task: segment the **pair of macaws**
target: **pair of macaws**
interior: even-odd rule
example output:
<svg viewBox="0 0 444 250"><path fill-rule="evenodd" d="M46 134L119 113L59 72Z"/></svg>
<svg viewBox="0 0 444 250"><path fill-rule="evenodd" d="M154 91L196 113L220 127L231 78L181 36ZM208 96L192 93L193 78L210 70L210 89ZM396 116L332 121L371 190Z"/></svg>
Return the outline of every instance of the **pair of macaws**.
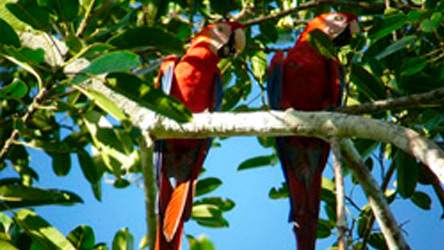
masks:
<svg viewBox="0 0 444 250"><path fill-rule="evenodd" d="M327 59L311 46L307 39L308 34L317 28L326 34L339 46L347 44L352 34L358 32L357 16L349 13L338 12L320 15L309 22L305 30L285 58L282 51L277 52L271 61L267 89L271 109L284 110L289 108L308 111L320 110L340 105L342 89L342 73L341 66L336 59ZM220 72L217 66L220 59L238 54L243 50L245 43L244 25L236 22L212 23L195 36L185 55L180 60L175 56L168 57L161 65L156 86L161 87L165 92L180 100L194 113L219 110L222 98L222 85ZM155 250L180 250L184 224L191 216L194 190L196 182L211 143L211 139L169 139L156 141L154 160L157 173L157 184L159 189L158 206L158 224ZM320 139L294 136L276 138L277 150L288 186L291 208L289 221L294 222L294 230L299 250L315 250L316 230L319 210L322 172L326 164L329 152L329 145Z"/></svg>

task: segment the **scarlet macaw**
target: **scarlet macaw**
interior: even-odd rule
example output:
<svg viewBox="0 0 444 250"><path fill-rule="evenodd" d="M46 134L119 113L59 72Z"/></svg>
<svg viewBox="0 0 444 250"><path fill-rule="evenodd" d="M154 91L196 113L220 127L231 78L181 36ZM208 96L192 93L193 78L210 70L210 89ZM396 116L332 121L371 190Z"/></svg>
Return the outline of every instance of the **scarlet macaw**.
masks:
<svg viewBox="0 0 444 250"><path fill-rule="evenodd" d="M284 110L290 108L297 110L310 111L321 110L340 105L342 96L343 75L341 66L336 58L329 59L320 54L309 42L307 36L313 30L318 29L328 35L337 46L342 46L348 44L352 34L359 32L356 14L338 12L336 13L327 13L316 17L308 23L303 33L301 33L294 47L289 50L286 59L282 51L276 52L270 64L267 88L269 102L271 109ZM328 158L330 147L326 142L316 138L292 136L288 137L276 137L276 146L288 188L291 208L289 221L295 223L293 228L297 241L297 250L311 250L315 249L317 226L321 194L321 177Z"/></svg>
<svg viewBox="0 0 444 250"><path fill-rule="evenodd" d="M245 45L244 27L241 23L225 21L227 22L213 23L206 27L192 39L191 44L186 53L180 60L177 56L169 56L161 65L157 80L156 87L160 87L167 93L181 101L193 113L219 110L222 99L222 85L220 72L217 65L221 58L232 56L241 52ZM156 177L159 190L158 203L158 223L155 250L175 250L180 249L184 223L190 218L191 214L195 184L210 146L212 139L170 139L156 141L154 151L154 164L156 168Z"/></svg>

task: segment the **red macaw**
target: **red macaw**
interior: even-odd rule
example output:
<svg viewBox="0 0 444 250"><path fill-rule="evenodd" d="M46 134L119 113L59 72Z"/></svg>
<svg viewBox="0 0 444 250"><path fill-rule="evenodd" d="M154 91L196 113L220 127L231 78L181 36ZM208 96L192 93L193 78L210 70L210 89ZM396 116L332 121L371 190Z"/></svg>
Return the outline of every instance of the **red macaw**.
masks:
<svg viewBox="0 0 444 250"><path fill-rule="evenodd" d="M244 27L241 23L225 21L227 22L213 23L206 27L192 39L191 44L186 53L180 60L177 56L169 56L161 65L157 80L156 87L160 87L167 93L181 101L193 113L219 110L222 99L222 85L220 72L217 65L221 58L232 56L241 52L245 45ZM192 207L194 190L197 178L200 172L211 143L211 139L170 139L156 141L154 151L154 164L156 168L157 185L159 189L158 204L158 223L155 250L175 250L180 249L184 223L190 218Z"/></svg>
<svg viewBox="0 0 444 250"><path fill-rule="evenodd" d="M338 12L336 13L327 13L316 17L308 23L303 33L301 33L294 47L289 50L286 59L282 51L278 51L272 59L269 69L269 75L267 87L269 102L271 109L284 110L290 108L297 110L312 111L321 110L340 105L342 96L343 76L341 66L336 58L329 59L320 54L316 49L311 46L307 38L308 34L314 30L318 29L328 35L337 46L343 46L349 42L351 35L359 31L356 14ZM317 226L321 194L321 176L327 161L330 149L328 143L319 139L295 136L288 137L276 137L276 146L288 188L291 208L289 221L295 223L293 228L297 241L297 250L311 250L315 249Z"/></svg>

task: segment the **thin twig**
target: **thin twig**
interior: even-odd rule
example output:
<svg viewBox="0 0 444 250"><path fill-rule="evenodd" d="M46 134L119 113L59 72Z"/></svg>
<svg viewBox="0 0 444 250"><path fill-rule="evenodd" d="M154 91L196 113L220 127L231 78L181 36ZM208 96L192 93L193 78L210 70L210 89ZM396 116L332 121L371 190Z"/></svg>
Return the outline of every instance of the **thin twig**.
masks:
<svg viewBox="0 0 444 250"><path fill-rule="evenodd" d="M20 118L22 121L25 126L29 121L34 113L38 108L41 102L45 99L48 92L47 88L42 88L34 99L32 103L29 107L26 113ZM0 152L0 163L3 162L12 146L14 142L18 137L20 132L17 128L12 131L12 132L9 138L7 139Z"/></svg>
<svg viewBox="0 0 444 250"><path fill-rule="evenodd" d="M91 0L87 8L82 20L76 33L76 37L80 37L85 30L88 24L88 20L90 16L92 10L95 3L95 0Z"/></svg>
<svg viewBox="0 0 444 250"><path fill-rule="evenodd" d="M367 9L383 9L384 5L379 3L371 4L364 2L351 2L347 1L327 0L318 0L320 1L315 1L304 3L302 3L297 6L293 8L276 13L261 17L246 21L244 24L245 26L249 26L253 25L267 21L277 19L296 12L310 8L315 7L322 6L320 5L340 6L357 7Z"/></svg>
<svg viewBox="0 0 444 250"><path fill-rule="evenodd" d="M347 221L345 207L345 199L344 176L343 169L341 163L341 155L339 143L337 138L333 138L330 140L330 144L333 154L333 158L335 178L336 194L336 211L338 234L338 246L339 250L347 250L347 236L346 238L347 230Z"/></svg>
<svg viewBox="0 0 444 250"><path fill-rule="evenodd" d="M396 98L366 103L358 105L345 106L337 108L335 111L343 113L352 114L360 114L382 112L389 110L393 110L404 109L411 107L420 107L426 104L438 103L440 101L444 99L444 87L420 94L415 94L407 96Z"/></svg>

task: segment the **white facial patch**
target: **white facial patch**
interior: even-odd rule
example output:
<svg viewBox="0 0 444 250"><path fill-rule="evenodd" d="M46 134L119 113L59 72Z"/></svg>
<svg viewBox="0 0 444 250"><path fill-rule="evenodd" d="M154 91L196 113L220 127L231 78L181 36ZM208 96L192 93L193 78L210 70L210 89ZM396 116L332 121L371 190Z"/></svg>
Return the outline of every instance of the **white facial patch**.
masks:
<svg viewBox="0 0 444 250"><path fill-rule="evenodd" d="M348 24L347 21L347 17L341 14L337 13L332 15L331 15L326 18L325 21L326 27L325 25L324 31L331 39L335 38L345 30Z"/></svg>

